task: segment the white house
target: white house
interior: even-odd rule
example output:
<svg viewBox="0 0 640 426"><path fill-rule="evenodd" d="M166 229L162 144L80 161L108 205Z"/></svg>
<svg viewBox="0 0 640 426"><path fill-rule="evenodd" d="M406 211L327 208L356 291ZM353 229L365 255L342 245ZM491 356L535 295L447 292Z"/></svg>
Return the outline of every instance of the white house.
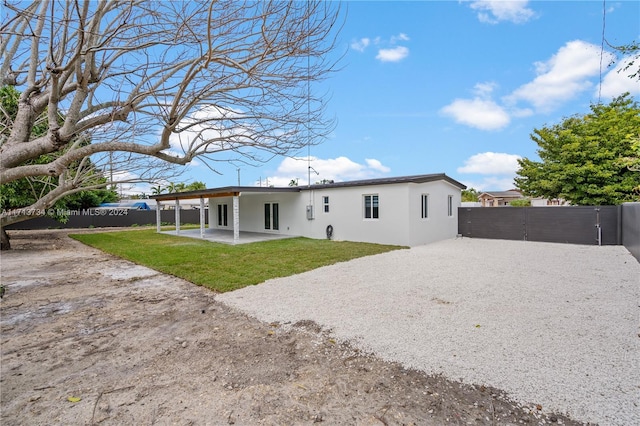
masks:
<svg viewBox="0 0 640 426"><path fill-rule="evenodd" d="M457 210L461 202L461 191L465 186L442 173L422 175L374 179L296 187L256 187L236 186L154 196L157 202L172 200L179 206L180 200L199 199L203 206L208 199L209 230L233 230L234 242L239 242L240 232L254 232L323 239L329 236L333 239L396 245L415 246L457 236ZM201 209L201 236L205 238L204 209ZM179 208L176 207L176 230L179 231Z"/></svg>

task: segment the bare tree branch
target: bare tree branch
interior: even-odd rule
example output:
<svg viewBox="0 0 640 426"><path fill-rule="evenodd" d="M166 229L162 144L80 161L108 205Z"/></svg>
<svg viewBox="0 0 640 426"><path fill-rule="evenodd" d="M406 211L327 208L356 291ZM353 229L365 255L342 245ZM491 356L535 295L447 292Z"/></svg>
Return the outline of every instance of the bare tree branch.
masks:
<svg viewBox="0 0 640 426"><path fill-rule="evenodd" d="M198 156L206 163L219 161L260 162L263 152L267 157L295 152L309 144L317 144L333 129L333 121L325 117L323 95L311 91L311 85L328 77L337 65L330 54L336 47L335 38L341 13L338 4L318 1L208 1L162 2L138 0L44 0L31 3L5 0L7 14L2 25L0 79L3 85L14 86L21 93L16 113L11 117L3 112L0 145L0 184L24 178L57 177L56 187L38 199L37 208L46 208L65 195L95 185L84 166L92 159L93 171L106 169L105 158L119 152L118 172L138 171L137 180L147 181L171 170L171 165L185 165ZM47 134L33 134L34 125L46 120ZM36 165L33 160L54 153L50 161ZM9 213L1 215L3 226Z"/></svg>

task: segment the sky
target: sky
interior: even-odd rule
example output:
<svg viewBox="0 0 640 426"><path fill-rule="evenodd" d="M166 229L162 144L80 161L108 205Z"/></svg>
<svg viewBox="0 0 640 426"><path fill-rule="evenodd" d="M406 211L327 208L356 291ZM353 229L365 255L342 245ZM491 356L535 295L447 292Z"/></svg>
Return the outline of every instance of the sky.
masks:
<svg viewBox="0 0 640 426"><path fill-rule="evenodd" d="M202 181L209 188L237 185L287 186L294 179L301 185L309 184L309 164L312 184L325 179L337 181L441 173L479 191L506 190L513 188L519 158L537 159L537 145L529 138L534 129L561 123L564 118L589 112L590 104L605 103L627 91L640 99L640 84L619 71L626 60L602 39L613 45L624 45L640 39L640 1L471 1L347 1L343 3L344 23L338 37L339 70L313 90L328 91L327 115L336 119L335 129L321 144L288 157L277 157L266 163L253 166L216 164L217 174L196 160L187 167L181 178L184 182Z"/></svg>

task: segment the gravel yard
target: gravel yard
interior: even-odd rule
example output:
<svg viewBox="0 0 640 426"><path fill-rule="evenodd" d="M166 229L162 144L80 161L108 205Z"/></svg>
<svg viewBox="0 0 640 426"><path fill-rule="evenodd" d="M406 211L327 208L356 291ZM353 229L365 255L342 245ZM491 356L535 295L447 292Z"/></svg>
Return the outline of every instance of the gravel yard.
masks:
<svg viewBox="0 0 640 426"><path fill-rule="evenodd" d="M460 238L342 263L220 295L216 299L269 323L294 324L302 320L314 321L334 336L385 360L398 362L405 366L471 384L482 384L503 390L509 398L524 402L536 401L547 410L566 414L576 420L604 425L623 425L640 424L640 364L639 337L640 265L623 246L595 246Z"/></svg>
<svg viewBox="0 0 640 426"><path fill-rule="evenodd" d="M401 425L440 426L444 424L499 426L560 424L570 426L598 423L602 426L640 424L638 409L639 358L638 313L640 266L624 248L459 239L352 261L221 295L178 278L124 261L67 238L65 230L12 232L13 251L2 253L1 280L7 291L0 303L0 421L3 425L46 424L168 424L187 425L252 424Z"/></svg>

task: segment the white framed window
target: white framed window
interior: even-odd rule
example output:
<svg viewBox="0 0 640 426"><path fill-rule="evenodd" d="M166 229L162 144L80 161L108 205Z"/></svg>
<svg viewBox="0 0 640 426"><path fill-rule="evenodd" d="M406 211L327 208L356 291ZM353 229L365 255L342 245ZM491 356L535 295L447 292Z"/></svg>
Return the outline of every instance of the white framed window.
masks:
<svg viewBox="0 0 640 426"><path fill-rule="evenodd" d="M379 196L372 194L370 195L364 195L364 219L379 219Z"/></svg>
<svg viewBox="0 0 640 426"><path fill-rule="evenodd" d="M217 207L217 222L219 227L227 227L228 225L228 205L226 204L218 204Z"/></svg>
<svg viewBox="0 0 640 426"><path fill-rule="evenodd" d="M264 220L266 230L279 230L279 203L264 203Z"/></svg>
<svg viewBox="0 0 640 426"><path fill-rule="evenodd" d="M428 217L429 203L429 198L428 194L422 194L421 199L421 218L423 219L427 219Z"/></svg>
<svg viewBox="0 0 640 426"><path fill-rule="evenodd" d="M447 204L448 211L448 215L449 217L453 216L453 196L449 194Z"/></svg>
<svg viewBox="0 0 640 426"><path fill-rule="evenodd" d="M323 212L325 213L329 213L329 196L324 196L322 197L323 201Z"/></svg>

